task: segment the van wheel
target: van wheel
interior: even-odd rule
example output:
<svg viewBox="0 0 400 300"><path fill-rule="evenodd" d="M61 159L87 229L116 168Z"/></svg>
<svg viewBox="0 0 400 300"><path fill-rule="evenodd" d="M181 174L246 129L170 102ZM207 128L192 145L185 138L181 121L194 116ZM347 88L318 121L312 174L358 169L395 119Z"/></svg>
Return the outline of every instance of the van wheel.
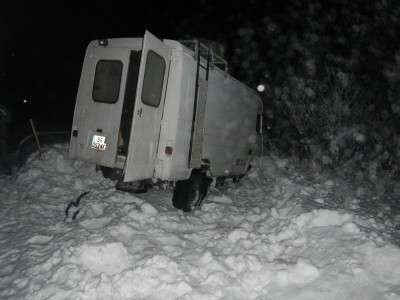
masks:
<svg viewBox="0 0 400 300"><path fill-rule="evenodd" d="M189 212L200 206L207 193L209 180L208 181L206 175L202 173L197 172L192 174L188 180L178 181L175 187L172 201L175 208L181 209L185 212Z"/></svg>

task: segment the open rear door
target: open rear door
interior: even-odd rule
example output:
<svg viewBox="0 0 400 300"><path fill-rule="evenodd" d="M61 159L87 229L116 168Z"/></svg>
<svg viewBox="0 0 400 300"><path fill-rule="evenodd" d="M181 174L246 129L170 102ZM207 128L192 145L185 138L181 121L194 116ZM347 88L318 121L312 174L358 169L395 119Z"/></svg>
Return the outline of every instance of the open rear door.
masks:
<svg viewBox="0 0 400 300"><path fill-rule="evenodd" d="M141 60L137 87L133 122L131 131L129 149L125 169L124 182L132 181L152 178L154 172L156 153L159 141L160 125L164 104L170 62L171 50L161 41L149 32L147 30L144 37Z"/></svg>
<svg viewBox="0 0 400 300"><path fill-rule="evenodd" d="M74 116L70 146L70 156L77 159L107 167L114 168L117 154L118 140L125 85L129 60L130 51L123 48L98 46L93 41L88 48L86 54L78 92Z"/></svg>

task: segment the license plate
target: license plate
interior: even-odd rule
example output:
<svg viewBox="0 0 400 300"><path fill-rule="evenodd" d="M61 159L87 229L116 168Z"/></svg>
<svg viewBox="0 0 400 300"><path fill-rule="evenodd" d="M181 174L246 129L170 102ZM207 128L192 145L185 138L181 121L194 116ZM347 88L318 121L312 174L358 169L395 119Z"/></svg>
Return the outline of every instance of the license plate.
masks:
<svg viewBox="0 0 400 300"><path fill-rule="evenodd" d="M94 135L93 136L91 146L91 148L99 150L105 150L106 148L106 144L105 142L106 138L104 136Z"/></svg>

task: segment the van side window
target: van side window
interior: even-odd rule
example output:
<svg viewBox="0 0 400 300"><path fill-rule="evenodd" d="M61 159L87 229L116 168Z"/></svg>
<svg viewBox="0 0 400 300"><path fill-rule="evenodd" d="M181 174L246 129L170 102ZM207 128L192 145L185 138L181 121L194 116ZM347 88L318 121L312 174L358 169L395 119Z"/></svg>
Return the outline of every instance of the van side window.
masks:
<svg viewBox="0 0 400 300"><path fill-rule="evenodd" d="M147 54L145 71L144 76L143 82L142 93L141 98L143 103L154 107L158 107L160 103L163 84L165 69L165 61L162 57L152 50L149 50Z"/></svg>
<svg viewBox="0 0 400 300"><path fill-rule="evenodd" d="M115 60L101 60L97 62L96 68L93 88L92 95L93 100L97 102L110 103L117 103L119 95L122 72L123 65L121 61Z"/></svg>

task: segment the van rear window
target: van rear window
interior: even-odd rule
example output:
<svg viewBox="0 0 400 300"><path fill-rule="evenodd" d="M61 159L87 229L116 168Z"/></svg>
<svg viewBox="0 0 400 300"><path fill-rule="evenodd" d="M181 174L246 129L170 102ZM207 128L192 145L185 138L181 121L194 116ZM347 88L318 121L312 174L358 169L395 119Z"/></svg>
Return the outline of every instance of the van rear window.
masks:
<svg viewBox="0 0 400 300"><path fill-rule="evenodd" d="M98 102L109 103L117 103L119 95L122 72L123 65L121 61L115 60L101 60L97 62L96 68L92 96L93 100Z"/></svg>
<svg viewBox="0 0 400 300"><path fill-rule="evenodd" d="M152 50L149 50L147 54L145 71L144 75L142 91L142 95L141 95L143 103L154 107L158 107L160 103L162 90L165 71L165 67L166 67L164 58L162 57Z"/></svg>

